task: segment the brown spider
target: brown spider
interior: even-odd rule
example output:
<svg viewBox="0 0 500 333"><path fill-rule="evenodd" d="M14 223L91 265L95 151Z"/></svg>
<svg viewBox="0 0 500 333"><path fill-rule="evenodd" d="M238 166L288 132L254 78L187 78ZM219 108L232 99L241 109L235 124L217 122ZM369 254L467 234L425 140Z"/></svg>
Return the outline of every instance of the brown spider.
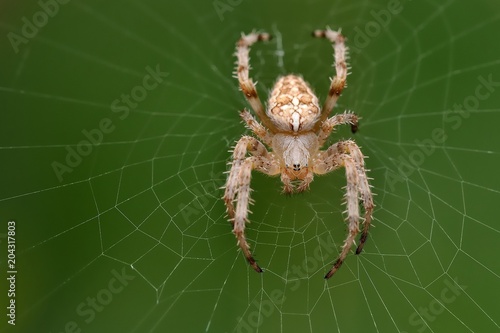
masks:
<svg viewBox="0 0 500 333"><path fill-rule="evenodd" d="M255 271L262 272L252 255L245 237L245 225L248 220L248 208L250 201L250 187L251 173L254 169L271 176L280 174L284 193L300 192L307 190L315 174L325 174L345 166L347 180L346 193L347 217L349 233L345 241L340 255L324 279L330 278L342 264L354 242L355 237L359 232L359 214L358 197L362 200L365 212L364 225L356 255L361 252L366 241L374 207L373 200L364 165L364 155L353 140L340 141L332 145L326 150L319 150L337 125L350 124L353 133L357 130L358 118L355 114L347 112L328 117L345 85L347 73L345 39L341 33L328 29L313 31L313 36L326 38L334 45L336 76L332 79L328 96L321 111L317 98L307 83L298 75L289 75L279 78L273 88L265 110L259 98L253 82L249 75L249 49L256 41L266 41L270 39L270 35L266 33L250 33L241 37L236 46L237 65L236 72L240 87L262 124L257 121L246 109L239 113L249 129L266 144L250 136L243 136L234 147L231 166L225 187L224 199L230 221L233 225L233 231L246 258ZM273 150L268 151L265 144Z"/></svg>

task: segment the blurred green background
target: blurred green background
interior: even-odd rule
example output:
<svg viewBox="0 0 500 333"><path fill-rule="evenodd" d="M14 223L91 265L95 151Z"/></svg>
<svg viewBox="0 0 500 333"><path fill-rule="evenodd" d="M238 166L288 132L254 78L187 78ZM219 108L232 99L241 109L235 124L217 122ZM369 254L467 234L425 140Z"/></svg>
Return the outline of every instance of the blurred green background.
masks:
<svg viewBox="0 0 500 333"><path fill-rule="evenodd" d="M498 209L500 178L497 174L500 150L497 125L500 121L500 46L495 31L500 31L500 8L497 1L288 1L94 1L2 1L0 7L1 52L0 57L0 149L1 291L0 332L500 332L500 279ZM263 101L278 75L300 72L323 100L333 74L331 44L309 37L312 30L328 26L342 29L351 48L351 73L336 111L352 110L362 117L360 131L353 136L366 154L376 200L375 222L362 255L349 255L343 266L329 281L324 280L346 235L342 202L345 180L343 171L316 178L309 192L291 197L282 196L280 180L256 174L252 181L254 204L247 233L256 258L265 271L261 276L250 269L237 247L221 199L231 144L246 132L237 111L248 106L232 77L234 45L241 33L261 28L276 37L271 42L253 47L251 53L252 73ZM7 324L7 224L11 220L16 221L16 326ZM347 128L340 128L329 143L352 136Z"/></svg>

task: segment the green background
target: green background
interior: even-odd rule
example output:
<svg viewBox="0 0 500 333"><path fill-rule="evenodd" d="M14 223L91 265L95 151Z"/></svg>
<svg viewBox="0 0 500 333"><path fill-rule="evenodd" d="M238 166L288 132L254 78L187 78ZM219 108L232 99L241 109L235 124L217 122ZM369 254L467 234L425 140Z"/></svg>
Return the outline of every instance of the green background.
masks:
<svg viewBox="0 0 500 333"><path fill-rule="evenodd" d="M500 332L500 279L498 205L500 197L499 157L500 85L480 88L482 78L500 82L500 8L497 1L403 1L396 8L400 11L385 16L395 1L219 1L227 10L219 14L211 1L68 1L44 22L39 2L10 0L0 3L0 140L0 164L1 276L7 276L7 221L16 221L16 327L6 324L7 284L1 282L0 332L304 332ZM300 72L323 100L334 72L332 48L327 41L310 38L310 31L327 26L342 28L351 49L349 82L335 111L352 110L362 117L359 133L353 136L366 155L376 201L375 220L362 255L349 255L343 266L329 281L324 280L346 235L342 202L345 179L343 172L316 178L308 193L283 197L279 179L255 174L252 184L254 203L247 232L256 259L265 271L261 276L250 269L237 247L221 198L230 147L245 131L237 112L247 105L232 75L234 46L241 32L262 29L274 35L273 41L252 48L252 72L263 101L278 75ZM112 111L111 105L124 94L140 91L148 66L169 74L127 113ZM58 179L53 167L55 162L64 164L69 150L86 149L82 158ZM14 33L21 37L26 20L32 22L34 14L41 24L36 34L14 47L8 37ZM109 126L98 145L84 146L85 130L95 134L103 120ZM351 136L347 128L340 128L330 142ZM452 112L454 105L469 105L465 113ZM325 247L333 238L334 246Z"/></svg>

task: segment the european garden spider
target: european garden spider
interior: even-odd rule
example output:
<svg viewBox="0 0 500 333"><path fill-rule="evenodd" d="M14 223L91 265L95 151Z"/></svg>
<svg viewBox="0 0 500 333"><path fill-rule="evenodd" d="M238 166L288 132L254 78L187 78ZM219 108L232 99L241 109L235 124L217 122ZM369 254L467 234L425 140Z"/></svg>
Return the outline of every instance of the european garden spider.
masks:
<svg viewBox="0 0 500 333"><path fill-rule="evenodd" d="M332 79L328 96L321 110L316 96L302 77L293 74L278 78L272 90L265 110L259 98L253 82L249 75L249 49L256 41L266 41L270 39L270 34L253 32L240 38L236 45L237 67L235 73L239 81L239 86L256 114L262 120L262 125L245 108L240 114L247 126L263 143L251 136L242 136L232 151L232 162L225 188L224 199L230 221L233 225L233 231L246 258L255 271L262 272L252 255L245 237L245 224L248 220L248 207L251 202L250 195L250 185L251 173L254 169L271 176L280 174L284 193L301 192L307 190L315 174L325 174L345 166L347 182L346 191L347 218L349 232L339 256L330 271L326 274L325 279L330 278L342 264L354 242L355 237L359 232L359 212L358 197L362 200L365 212L364 225L356 255L361 252L366 241L374 207L373 200L364 165L364 155L353 140L339 141L325 150L319 150L337 125L350 124L353 133L357 130L358 118L354 113L346 112L328 117L345 85L347 73L345 38L341 33L328 29L313 31L313 37L322 37L328 39L334 47L336 76ZM273 150L268 151L265 144Z"/></svg>

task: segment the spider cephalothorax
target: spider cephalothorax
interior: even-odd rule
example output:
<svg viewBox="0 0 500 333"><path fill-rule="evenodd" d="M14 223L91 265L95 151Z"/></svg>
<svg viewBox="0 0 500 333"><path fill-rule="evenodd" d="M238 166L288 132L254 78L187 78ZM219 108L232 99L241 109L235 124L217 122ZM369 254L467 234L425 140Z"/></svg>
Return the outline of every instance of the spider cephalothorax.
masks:
<svg viewBox="0 0 500 333"><path fill-rule="evenodd" d="M281 175L285 193L300 192L309 188L315 174L325 174L341 167L345 167L347 182L346 190L347 218L349 232L339 257L325 278L331 277L342 264L359 232L359 214L358 197L362 200L365 213L363 229L356 255L362 251L371 221L374 204L364 165L364 155L353 140L339 141L325 150L319 150L337 125L350 124L353 132L357 131L358 119L355 114L346 112L328 117L345 85L347 73L345 39L341 33L327 29L313 32L314 37L324 37L332 42L335 50L335 60L336 76L332 79L328 96L322 108L319 107L318 99L309 86L299 75L288 75L278 79L272 90L265 110L259 98L253 82L249 77L249 47L257 41L270 39L267 33L252 33L248 35L243 35L237 43L236 55L238 59L236 73L240 87L262 124L257 121L246 109L241 112L241 116L247 126L262 142L251 136L243 136L236 144L233 151L233 158L226 184L224 198L230 220L239 244L251 266L258 272L263 272L252 257L244 232L248 216L248 206L250 202L250 187L251 171L255 169L268 175ZM272 148L270 152L266 147Z"/></svg>

